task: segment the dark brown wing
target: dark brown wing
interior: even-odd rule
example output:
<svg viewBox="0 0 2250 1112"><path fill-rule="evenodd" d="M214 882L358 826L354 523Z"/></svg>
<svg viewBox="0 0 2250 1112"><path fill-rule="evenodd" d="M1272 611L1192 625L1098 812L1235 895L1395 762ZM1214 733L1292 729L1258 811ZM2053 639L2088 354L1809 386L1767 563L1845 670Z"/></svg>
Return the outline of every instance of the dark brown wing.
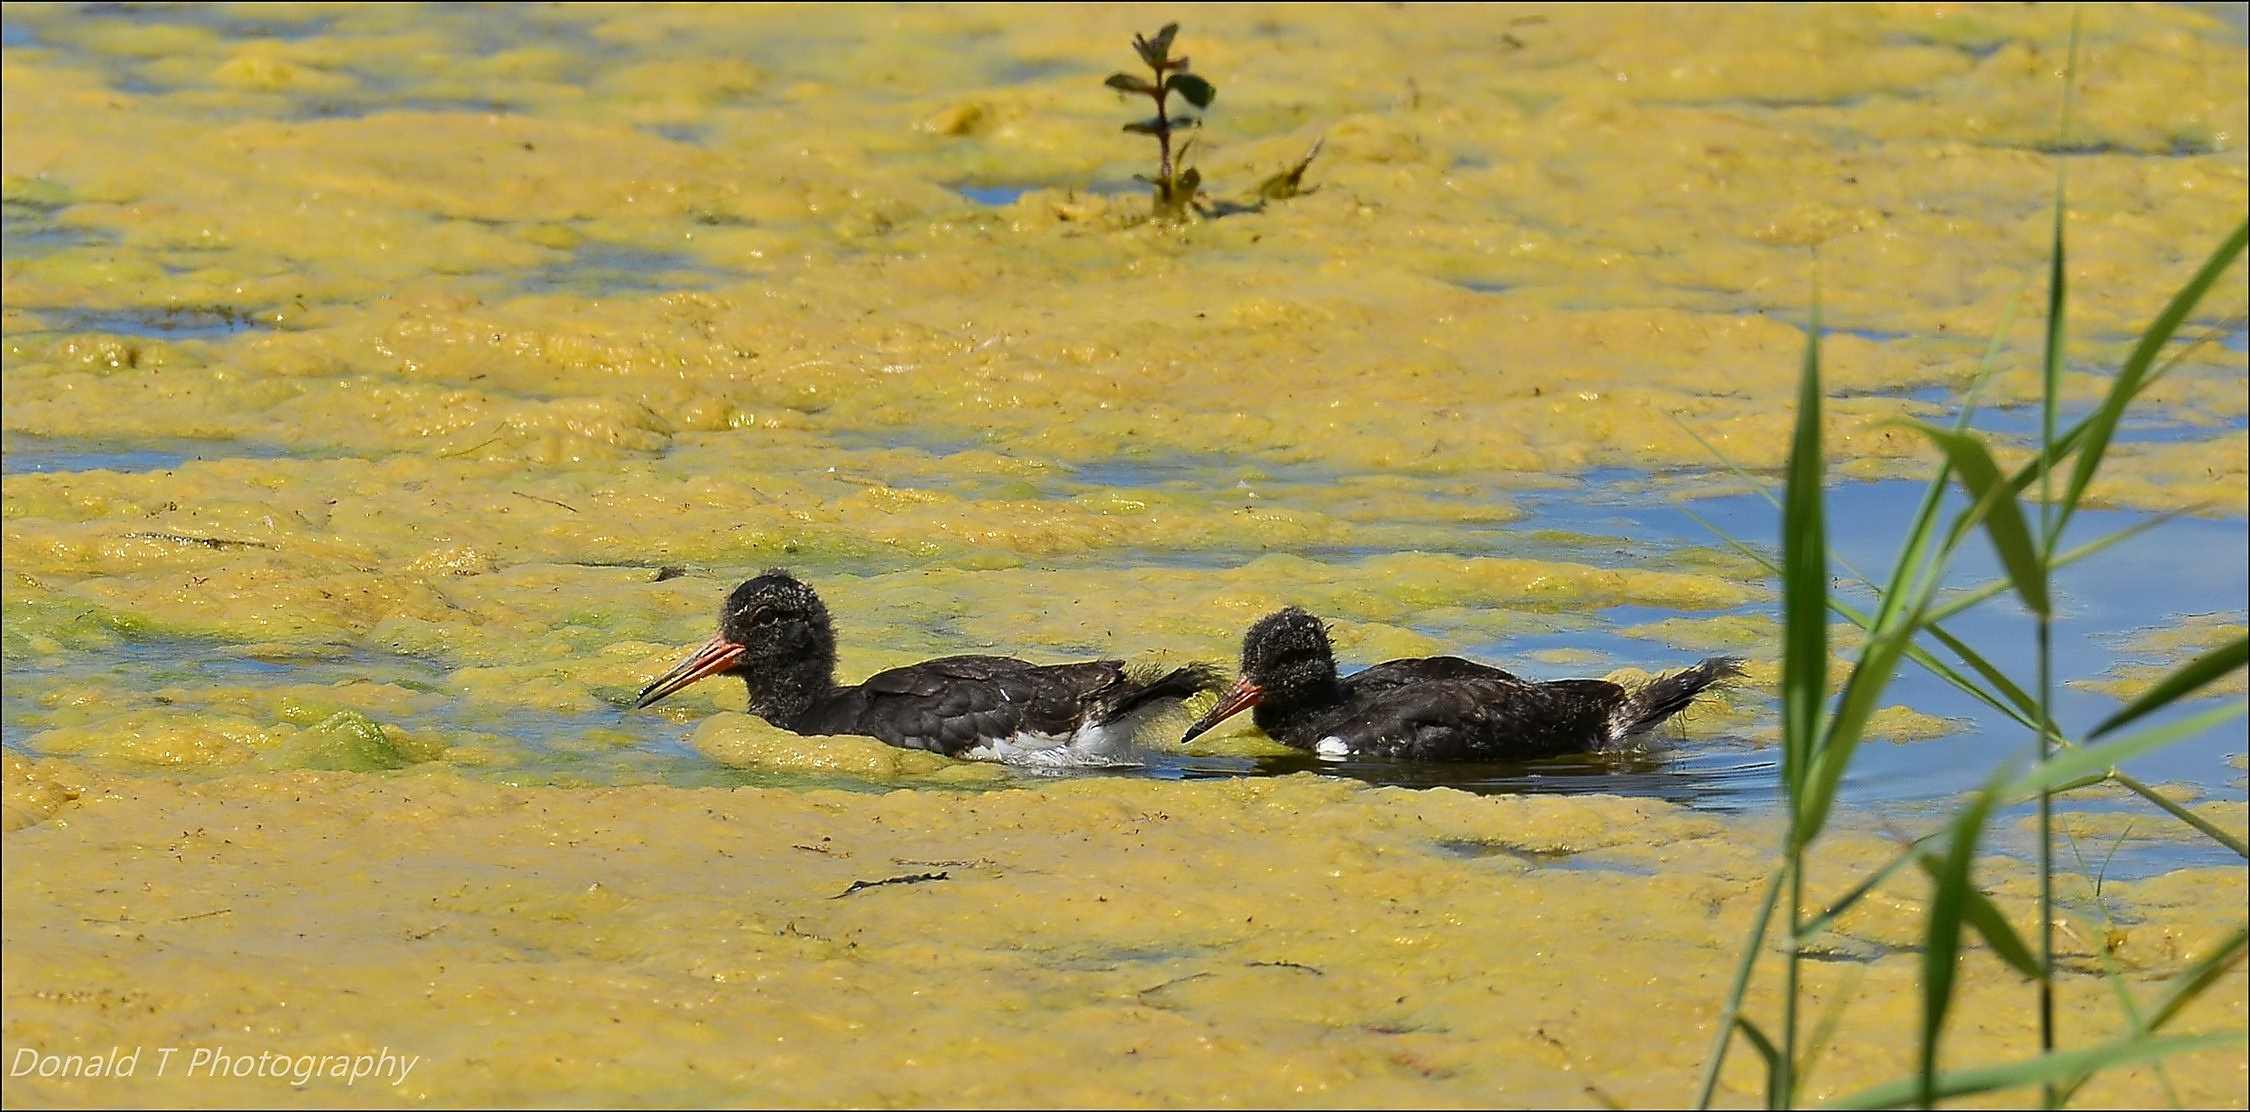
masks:
<svg viewBox="0 0 2250 1112"><path fill-rule="evenodd" d="M1120 661L1104 661L1059 665L1037 665L1009 658L959 655L887 670L840 694L822 713L829 732L862 733L901 747L925 749L949 755L998 739L1029 733L1059 738L1072 734L1089 710L1126 679Z"/></svg>
<svg viewBox="0 0 2250 1112"><path fill-rule="evenodd" d="M1375 664L1340 681L1348 693L1364 691L1370 693L1391 688L1436 680L1477 679L1524 682L1506 671L1454 656L1402 659Z"/></svg>
<svg viewBox="0 0 2250 1112"><path fill-rule="evenodd" d="M1336 737L1354 755L1432 760L1528 758L1597 748L1609 742L1611 716L1626 694L1618 685L1593 679L1534 684L1501 674L1501 678L1475 675L1427 680L1372 690L1350 701L1340 713L1322 724L1324 735Z"/></svg>

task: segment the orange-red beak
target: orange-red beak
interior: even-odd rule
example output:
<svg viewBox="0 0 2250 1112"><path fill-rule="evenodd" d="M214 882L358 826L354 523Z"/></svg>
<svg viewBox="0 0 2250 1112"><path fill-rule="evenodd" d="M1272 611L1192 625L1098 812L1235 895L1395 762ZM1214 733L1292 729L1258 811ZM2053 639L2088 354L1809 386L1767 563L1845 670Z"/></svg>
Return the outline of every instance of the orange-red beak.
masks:
<svg viewBox="0 0 2250 1112"><path fill-rule="evenodd" d="M1263 696L1263 690L1246 678L1241 678L1233 685L1213 708L1187 730L1182 739L1183 744L1214 727L1226 719L1257 704Z"/></svg>
<svg viewBox="0 0 2250 1112"><path fill-rule="evenodd" d="M635 708L645 708L694 683L729 669L745 651L744 646L717 636L676 667L643 689L635 703Z"/></svg>

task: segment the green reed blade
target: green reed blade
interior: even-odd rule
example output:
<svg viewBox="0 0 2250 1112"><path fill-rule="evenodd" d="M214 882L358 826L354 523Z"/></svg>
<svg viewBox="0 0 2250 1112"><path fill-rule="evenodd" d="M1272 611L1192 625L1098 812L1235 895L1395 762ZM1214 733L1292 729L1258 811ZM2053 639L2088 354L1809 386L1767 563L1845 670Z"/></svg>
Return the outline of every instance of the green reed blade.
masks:
<svg viewBox="0 0 2250 1112"><path fill-rule="evenodd" d="M1953 999L1962 925L1971 884L1971 867L1983 828L1999 798L1996 788L1999 777L1993 778L1954 819L1948 852L1935 873L1935 889L1927 917L1923 958L1923 1003L1918 1060L1919 1104L1932 1107L1937 1097L1937 1058L1940 1036Z"/></svg>
<svg viewBox="0 0 2250 1112"><path fill-rule="evenodd" d="M1747 1018L1738 1016L1734 1021L1734 1027L1741 1032L1763 1059L1767 1068L1767 1109L1778 1109L1785 1106L1780 1099L1781 1090L1786 1081L1780 1052L1770 1038L1753 1022Z"/></svg>
<svg viewBox="0 0 2250 1112"><path fill-rule="evenodd" d="M2060 505L2064 523L2074 513L2099 467L2129 402L2137 393L2151 363L2226 270L2243 254L2246 244L2250 244L2250 220L2236 226L2189 282L2182 286L2145 331L2114 380L2104 401L2087 417L2085 433L2068 487Z"/></svg>
<svg viewBox="0 0 2250 1112"><path fill-rule="evenodd" d="M1773 873L1769 879L1745 947L1737 965L1715 1039L1715 1044L1708 1058L1700 1084L1696 1107L1700 1110L1709 1108L1721 1069L1732 1041L1735 1021L1740 1015L1742 1000L1777 904L1786 870L1786 864Z"/></svg>
<svg viewBox="0 0 2250 1112"><path fill-rule="evenodd" d="M1963 893L1963 916L1968 924L2000 958L2027 978L2036 979L2045 974L2038 960L1991 898L1972 886ZM1922 851L1914 856L1933 880L1943 882L1944 863L1933 853Z"/></svg>
<svg viewBox="0 0 2250 1112"><path fill-rule="evenodd" d="M2162 512L2053 557L2048 565L2051 571L2070 565L2181 517L2205 509L2207 504L2198 505ZM2013 580L2001 577L1949 597L1941 604L1933 607L1925 617L1925 623L1935 623L1971 608L2011 588Z"/></svg>
<svg viewBox="0 0 2250 1112"><path fill-rule="evenodd" d="M2250 663L2250 638L2239 637L2174 670L2152 688L2104 720L2087 735L2089 739L2097 738L2181 699L2223 676Z"/></svg>
<svg viewBox="0 0 2250 1112"><path fill-rule="evenodd" d="M1885 687L1896 674L1898 660L1909 644L1923 608L1918 602L1907 618L1873 634L1858 658L1818 752L1798 803L1797 840L1800 845L1809 844L1825 825L1845 772Z"/></svg>
<svg viewBox="0 0 2250 1112"><path fill-rule="evenodd" d="M2127 760L2177 743L2250 711L2250 703L2236 703L2214 708L2182 719L2105 742L2063 750L2006 788L2010 798L2025 798L2087 776L2108 773Z"/></svg>
<svg viewBox="0 0 2250 1112"><path fill-rule="evenodd" d="M1820 914L1800 925L1799 936L1801 940L1810 940L1826 930L1828 926L1906 865L1914 861L1917 852L1924 843L1939 836L1942 830L1924 835L1907 843L1894 858L1837 898Z"/></svg>
<svg viewBox="0 0 2250 1112"><path fill-rule="evenodd" d="M2250 923L2236 929L2223 944L2173 980L2150 1012L2148 1019L2148 1030L2152 1032L2166 1025L2250 950Z"/></svg>
<svg viewBox="0 0 2250 1112"><path fill-rule="evenodd" d="M2133 1036L2075 1050L2060 1051L2013 1063L1966 1068L1939 1074L1926 1093L1921 1077L1885 1083L1822 1106L1840 1110L1902 1107L1927 1095L1945 1099L2053 1082L2111 1067L2162 1058L2179 1053L2242 1043L2243 1031L2228 1031L2197 1035L2167 1036Z"/></svg>
<svg viewBox="0 0 2250 1112"><path fill-rule="evenodd" d="M1829 588L1824 509L1821 422L1820 329L1817 298L1807 332L1783 516L1784 653L1782 687L1785 777L1792 795L1801 790L1807 771L1826 688L1827 650L1826 604Z"/></svg>
<svg viewBox="0 0 2250 1112"><path fill-rule="evenodd" d="M2102 780L2115 782L2245 859L2250 859L2250 844L2221 829L2204 818L2130 775L2113 771Z"/></svg>
<svg viewBox="0 0 2250 1112"><path fill-rule="evenodd" d="M1900 422L1922 433L1948 456L1965 490L1969 492L1975 504L1960 519L1969 524L1981 520L2018 593L2036 615L2051 612L2041 558L2041 549L2035 544L2019 503L1980 437L1970 433L1956 433L1919 422ZM1956 534L1965 531L1957 525Z"/></svg>

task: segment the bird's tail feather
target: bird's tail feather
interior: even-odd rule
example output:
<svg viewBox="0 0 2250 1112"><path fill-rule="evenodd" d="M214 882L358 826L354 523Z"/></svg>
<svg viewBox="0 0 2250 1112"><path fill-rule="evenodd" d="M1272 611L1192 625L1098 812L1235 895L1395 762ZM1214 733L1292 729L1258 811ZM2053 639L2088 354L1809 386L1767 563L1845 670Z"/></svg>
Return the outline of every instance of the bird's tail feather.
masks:
<svg viewBox="0 0 2250 1112"><path fill-rule="evenodd" d="M1154 669L1130 677L1138 686L1126 692L1106 710L1101 719L1103 725L1159 709L1158 703L1183 701L1200 693L1217 690L1223 685L1223 678L1217 669L1198 663L1177 668L1158 675Z"/></svg>
<svg viewBox="0 0 2250 1112"><path fill-rule="evenodd" d="M1644 733L1685 709L1699 694L1715 685L1743 674L1742 660L1730 657L1712 657L1688 668L1659 677L1634 691L1620 707L1613 721L1617 739L1622 740Z"/></svg>

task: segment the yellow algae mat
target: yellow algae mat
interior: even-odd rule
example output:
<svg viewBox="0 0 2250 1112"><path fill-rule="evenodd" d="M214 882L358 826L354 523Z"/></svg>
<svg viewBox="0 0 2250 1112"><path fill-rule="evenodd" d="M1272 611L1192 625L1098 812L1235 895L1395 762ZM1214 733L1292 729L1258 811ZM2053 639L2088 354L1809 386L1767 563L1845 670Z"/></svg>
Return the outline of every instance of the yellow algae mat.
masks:
<svg viewBox="0 0 2250 1112"><path fill-rule="evenodd" d="M1754 561L1583 511L1748 490L1712 453L1761 475L1783 461L1815 277L1826 324L1830 468L1863 490L1925 472L1919 442L1886 420L1946 413L1997 330L2002 371L1982 389L2009 458L2023 455L2057 163L2069 166L2071 406L2091 403L2131 337L2250 204L2250 68L2239 27L2190 6L2088 6L2071 132L2057 135L2069 11L2007 6L1106 8L9 4L0 59L7 249L0 265L7 829L0 998L7 1104L1668 1104L1689 1100L1777 840L1769 789L1532 795L1368 786L1295 769L1243 721L1141 774L1046 779L843 739L793 739L743 715L740 688L717 681L635 714L631 693L704 637L726 587L770 564L798 570L838 613L842 678L946 652L1230 660L1246 623L1291 602L1331 618L1345 663L1472 649L1553 675L1665 668L1720 650L1749 657L1751 682L1687 715L1676 742L1770 782L1774 593ZM2090 864L2063 877L2063 1043L2124 1028L2106 964L2141 995L2221 941L2245 903L2244 869L2165 844L2170 831L2098 807L2066 817ZM2178 559L2238 566L2250 456L2239 273L2222 282L2089 500L2119 522L2177 510ZM1903 875L1845 919L1809 972L1813 1100L1897 1077L1914 1061L1924 885ZM1811 901L1837 895L2018 743L1904 691L1878 718L1894 810L1856 809L1814 866ZM1103 75L1132 66L1129 38L1170 18L1217 94L1194 150L1212 215L1175 226L1147 220L1153 149ZM2243 625L2239 572L2197 564L2135 620L2112 616L2073 697L2103 709ZM1968 956L1947 1065L2024 1058L2037 1048L2033 990L1979 948ZM2080 1104L2244 1104L2250 1053L2239 1047L2103 1074ZM2166 788L2240 836L2240 730ZM2240 965L2176 1023L2185 1032L2245 1026ZM2018 857L1994 855L1978 876L2021 927L2036 906ZM1302 196L1252 202L1318 140ZM1736 1054L1721 1099L1759 1100L1755 1056ZM2137 865L2093 883L2112 841Z"/></svg>

